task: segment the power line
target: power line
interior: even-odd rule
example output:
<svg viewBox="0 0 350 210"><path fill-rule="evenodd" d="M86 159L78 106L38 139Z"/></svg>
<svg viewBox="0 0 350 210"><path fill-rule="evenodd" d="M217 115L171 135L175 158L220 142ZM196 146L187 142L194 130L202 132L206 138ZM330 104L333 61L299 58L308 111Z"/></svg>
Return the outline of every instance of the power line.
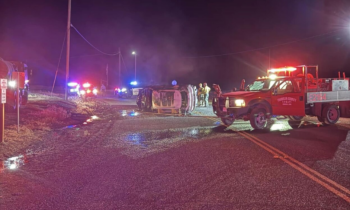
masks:
<svg viewBox="0 0 350 210"><path fill-rule="evenodd" d="M69 58L74 58L87 57L100 56L104 54L99 54L101 53L97 54L92 54L82 55L72 56Z"/></svg>
<svg viewBox="0 0 350 210"><path fill-rule="evenodd" d="M112 56L117 55L119 54L117 53L112 53L114 54L106 53L100 50L90 43L77 29L71 24L71 26L87 43L92 47L99 52L103 54Z"/></svg>
<svg viewBox="0 0 350 210"><path fill-rule="evenodd" d="M335 32L340 30L336 30L334 31L328 32L326 33L313 36L300 39L283 43L282 44L278 44L265 47L257 48L249 50L242 51L230 53L220 54L211 55L195 56L184 56L187 58L192 58L209 57L214 57L227 56L244 53L254 51L260 50L277 47L280 46L289 44L297 42L302 41L309 39L318 37L327 35Z"/></svg>

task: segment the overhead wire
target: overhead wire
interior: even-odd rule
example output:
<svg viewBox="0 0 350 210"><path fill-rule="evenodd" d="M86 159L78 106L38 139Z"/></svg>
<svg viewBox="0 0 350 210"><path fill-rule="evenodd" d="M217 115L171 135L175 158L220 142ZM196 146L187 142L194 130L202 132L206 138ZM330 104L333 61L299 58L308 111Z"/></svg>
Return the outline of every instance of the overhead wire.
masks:
<svg viewBox="0 0 350 210"><path fill-rule="evenodd" d="M279 44L269 46L265 47L258 48L247 50L237 52L221 54L208 55L198 56L185 56L183 57L190 58L194 58L211 57L229 56L231 56L232 55L244 53L248 52L255 51L272 48L280 46L289 44L314 38L318 37L323 36L334 33L335 32L340 30L337 30L333 31L313 36L300 39L287 42Z"/></svg>
<svg viewBox="0 0 350 210"><path fill-rule="evenodd" d="M117 53L107 53L100 50L92 44L78 31L76 27L74 27L71 23L71 26L84 40L92 47L99 52L105 55L114 56L119 54Z"/></svg>

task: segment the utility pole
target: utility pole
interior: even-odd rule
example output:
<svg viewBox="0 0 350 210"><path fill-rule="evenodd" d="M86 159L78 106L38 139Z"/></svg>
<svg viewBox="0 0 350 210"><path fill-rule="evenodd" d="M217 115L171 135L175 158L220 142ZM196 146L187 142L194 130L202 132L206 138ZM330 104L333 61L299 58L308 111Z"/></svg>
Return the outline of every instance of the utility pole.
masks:
<svg viewBox="0 0 350 210"><path fill-rule="evenodd" d="M106 69L106 73L107 79L106 84L108 88L108 70L109 72L108 68L108 64L107 63Z"/></svg>
<svg viewBox="0 0 350 210"><path fill-rule="evenodd" d="M121 85L121 56L120 47L118 51L120 52L118 52L119 58L119 64L118 62L119 66L119 70L118 81L118 85L120 89Z"/></svg>
<svg viewBox="0 0 350 210"><path fill-rule="evenodd" d="M67 83L68 85L69 73L69 66L70 48L70 36L71 18L71 0L68 0L68 12L67 29L67 44L66 61L66 74L65 91L65 100L67 100L68 90Z"/></svg>
<svg viewBox="0 0 350 210"><path fill-rule="evenodd" d="M20 104L19 97L20 92L19 91L19 73L20 73L18 69L17 71L17 93L16 95L17 99L16 103L17 113L17 132L18 134L20 130L19 125L20 121L19 123L19 113L20 115L19 108Z"/></svg>
<svg viewBox="0 0 350 210"><path fill-rule="evenodd" d="M269 48L269 70L271 67L271 48Z"/></svg>

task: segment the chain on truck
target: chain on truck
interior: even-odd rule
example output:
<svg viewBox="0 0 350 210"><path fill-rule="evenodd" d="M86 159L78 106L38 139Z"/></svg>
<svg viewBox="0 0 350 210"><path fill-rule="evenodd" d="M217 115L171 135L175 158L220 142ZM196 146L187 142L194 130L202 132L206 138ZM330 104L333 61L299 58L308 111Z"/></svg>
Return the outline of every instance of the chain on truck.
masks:
<svg viewBox="0 0 350 210"><path fill-rule="evenodd" d="M213 97L213 111L219 117L225 125L232 125L236 119L242 119L250 122L251 126L255 129L263 129L269 126L268 121L275 116L287 116L292 120L297 121L301 120L304 116L316 116L319 121L325 124L334 124L338 121L340 117L350 118L350 102L349 79L345 77L345 73L341 76L338 71L338 78L318 78L318 65L301 65L301 66L277 68L267 70L267 76L256 79L253 83L242 90L223 94L221 92L220 86L214 84L214 88L217 92L217 97Z"/></svg>
<svg viewBox="0 0 350 210"><path fill-rule="evenodd" d="M26 64L19 61L5 61L4 59L0 58L0 78L5 79L7 79L8 86L6 90L6 97L7 99L6 106L8 110L15 109L16 109L17 105L17 93L18 95L19 101L19 105L26 105L28 101L29 82L28 77L28 68ZM19 89L18 93L17 92Z"/></svg>

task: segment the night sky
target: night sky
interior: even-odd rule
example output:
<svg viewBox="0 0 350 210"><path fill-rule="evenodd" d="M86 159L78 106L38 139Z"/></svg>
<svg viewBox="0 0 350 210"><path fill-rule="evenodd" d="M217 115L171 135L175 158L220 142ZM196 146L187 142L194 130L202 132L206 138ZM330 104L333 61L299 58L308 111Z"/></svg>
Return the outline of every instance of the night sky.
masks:
<svg viewBox="0 0 350 210"><path fill-rule="evenodd" d="M269 66L276 67L289 65L310 64L320 64L320 76L336 77L338 70L345 71L350 77L350 0L260 0L202 1L133 0L72 0L72 23L86 39L103 52L115 54L120 46L125 63L121 63L122 69L122 81L127 84L134 78L134 57L130 52L137 51L137 80L145 84L170 83L174 79L181 83L197 84L203 82L220 84L225 88L238 87L243 77L249 81L264 74ZM0 0L0 56L6 60L20 60L26 62L33 69L32 84L51 85L58 62L64 37L66 32L68 0L32 0L28 1L10 0ZM71 28L71 53L70 78L99 81L106 78L105 71L107 63L109 65L110 83L114 85L118 82L118 56L110 56L99 53L82 39L75 30ZM66 51L64 47L59 72L59 86L64 80ZM215 55L230 54L226 56ZM236 52L248 51L243 53Z"/></svg>

